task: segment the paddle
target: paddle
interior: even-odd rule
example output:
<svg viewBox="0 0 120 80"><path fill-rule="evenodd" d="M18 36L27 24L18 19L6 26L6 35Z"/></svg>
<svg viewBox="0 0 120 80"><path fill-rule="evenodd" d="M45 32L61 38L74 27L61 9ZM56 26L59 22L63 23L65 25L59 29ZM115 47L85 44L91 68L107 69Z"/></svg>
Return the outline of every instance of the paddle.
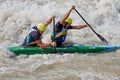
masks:
<svg viewBox="0 0 120 80"><path fill-rule="evenodd" d="M109 44L107 40L104 39L106 38L104 38L93 29L88 23L81 15L76 9L74 9L77 13L84 21L86 24L90 26L90 28L98 37L104 44Z"/></svg>
<svg viewBox="0 0 120 80"><path fill-rule="evenodd" d="M55 18L53 18L53 42L55 39ZM56 45L54 48L54 53L58 52L56 50Z"/></svg>

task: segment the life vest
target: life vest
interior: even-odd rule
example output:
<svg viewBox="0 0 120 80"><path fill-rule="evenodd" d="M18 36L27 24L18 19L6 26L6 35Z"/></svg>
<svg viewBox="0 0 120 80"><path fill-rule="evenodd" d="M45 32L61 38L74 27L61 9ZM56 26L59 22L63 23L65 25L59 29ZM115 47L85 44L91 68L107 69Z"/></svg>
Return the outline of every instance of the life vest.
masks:
<svg viewBox="0 0 120 80"><path fill-rule="evenodd" d="M63 25L61 31L57 32L55 30L55 40L57 40L63 42L64 42L66 38L67 32L68 29L64 28L64 27ZM52 38L53 40L54 33L52 33Z"/></svg>
<svg viewBox="0 0 120 80"><path fill-rule="evenodd" d="M30 34L32 31L36 31L36 32L38 31L34 28L36 27L32 27L32 28L28 33L25 39L24 40L23 46L24 45L28 46L31 45L37 45L37 44L33 38L31 38Z"/></svg>

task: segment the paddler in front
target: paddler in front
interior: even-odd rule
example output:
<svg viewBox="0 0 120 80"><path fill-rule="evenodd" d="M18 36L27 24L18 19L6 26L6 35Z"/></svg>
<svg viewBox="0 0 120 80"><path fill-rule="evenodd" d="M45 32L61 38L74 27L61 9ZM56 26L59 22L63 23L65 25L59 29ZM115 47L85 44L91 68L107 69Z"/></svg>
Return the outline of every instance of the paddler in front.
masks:
<svg viewBox="0 0 120 80"><path fill-rule="evenodd" d="M47 43L43 43L41 39L42 39L42 35L46 29L46 25L47 27L52 21L54 17L55 19L55 16L51 16L46 22L42 23L40 23L36 26L32 27L32 28L28 33L25 39L24 40L23 44L21 45L24 46L28 46L26 47L33 46L40 46L41 48L45 48L51 46L56 46L56 42Z"/></svg>
<svg viewBox="0 0 120 80"><path fill-rule="evenodd" d="M71 11L75 9L75 8L74 4L68 11L69 12L65 12L67 13L56 23L55 28L55 32L53 32L55 35L55 39L54 39L53 38L53 33L51 37L53 41L54 40L57 41L56 42L57 47L62 47L63 45L62 44L65 40L67 35L67 31L70 29L80 29L90 26L85 24L80 25L82 24L78 25L72 25L72 20L69 16L71 12Z"/></svg>

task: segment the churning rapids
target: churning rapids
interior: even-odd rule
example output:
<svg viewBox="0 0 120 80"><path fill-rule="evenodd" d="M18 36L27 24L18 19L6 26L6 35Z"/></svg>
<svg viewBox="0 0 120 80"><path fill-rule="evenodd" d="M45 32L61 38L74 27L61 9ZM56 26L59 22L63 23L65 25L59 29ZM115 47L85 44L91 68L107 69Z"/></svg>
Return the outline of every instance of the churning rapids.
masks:
<svg viewBox="0 0 120 80"><path fill-rule="evenodd" d="M21 55L13 57L10 56L14 54L13 53L8 51L5 47L12 45L18 45L22 43L24 38L29 30L32 26L38 24L38 23L46 20L52 15L56 15L56 22L59 20L72 5L75 5L77 10L81 13L84 18L90 23L97 33L98 33L102 35L106 39L107 39L110 44L119 45L120 45L120 0L0 0L0 80L120 80L120 50L115 51L115 52L96 54L67 54L61 55L57 54L39 55L41 54L27 56L25 55ZM101 44L101 42L97 36L92 32L90 28L83 28L85 29L77 30L71 30L68 32L68 36L66 42L70 42L75 43L73 42L88 44ZM51 32L53 27L51 22L51 24L47 27L47 31L44 33L43 38L43 42L47 43L51 41L50 38ZM73 24L83 24L84 22L75 12L74 10L70 15L73 20Z"/></svg>

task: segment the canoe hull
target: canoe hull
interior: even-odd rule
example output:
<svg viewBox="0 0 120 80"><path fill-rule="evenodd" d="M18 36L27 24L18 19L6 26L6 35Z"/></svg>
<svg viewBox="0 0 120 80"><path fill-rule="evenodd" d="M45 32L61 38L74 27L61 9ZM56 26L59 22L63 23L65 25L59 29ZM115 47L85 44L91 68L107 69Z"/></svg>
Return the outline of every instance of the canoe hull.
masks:
<svg viewBox="0 0 120 80"><path fill-rule="evenodd" d="M37 47L30 47L16 46L12 46L8 47L8 51L9 49L10 51L15 53L17 55L23 54L27 55L42 54L55 54L55 52L58 53L97 53L109 51L113 51L118 49L119 47L118 46L110 45L86 45L76 44L78 45L73 45L69 46L56 48L56 52L54 47L43 48Z"/></svg>

